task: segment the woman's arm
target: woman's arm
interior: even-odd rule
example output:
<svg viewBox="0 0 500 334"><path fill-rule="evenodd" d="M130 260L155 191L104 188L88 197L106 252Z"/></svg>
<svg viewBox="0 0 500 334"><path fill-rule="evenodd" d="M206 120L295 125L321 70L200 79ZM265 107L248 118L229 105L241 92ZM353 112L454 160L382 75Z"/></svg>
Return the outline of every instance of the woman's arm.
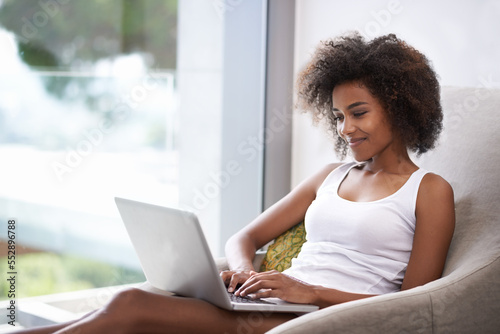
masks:
<svg viewBox="0 0 500 334"><path fill-rule="evenodd" d="M329 164L314 175L301 183L282 199L261 214L248 225L230 238L226 244L225 253L229 265L230 271L221 274L222 278L229 286L229 290L235 289L237 283L243 283L249 276L249 272L254 270L252 263L256 251L281 234L299 222L304 219L305 213L311 202L315 199L317 190L329 173L341 164Z"/></svg>
<svg viewBox="0 0 500 334"><path fill-rule="evenodd" d="M423 179L419 188L416 206L416 224L412 250L407 269L401 289L404 290L425 284L441 277L442 273L453 234L455 225L455 214L453 189L444 179L437 175L433 174L427 174Z"/></svg>

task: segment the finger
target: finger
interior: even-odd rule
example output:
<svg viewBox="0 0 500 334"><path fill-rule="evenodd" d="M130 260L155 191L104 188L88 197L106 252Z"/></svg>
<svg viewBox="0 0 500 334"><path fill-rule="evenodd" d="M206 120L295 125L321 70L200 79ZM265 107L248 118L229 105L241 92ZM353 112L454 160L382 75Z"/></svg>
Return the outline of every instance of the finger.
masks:
<svg viewBox="0 0 500 334"><path fill-rule="evenodd" d="M258 281L245 287L242 286L238 291L240 296L244 297L253 294L260 292L260 290L265 290L272 289L270 290L280 289L280 283L274 280L258 280Z"/></svg>
<svg viewBox="0 0 500 334"><path fill-rule="evenodd" d="M228 284L231 278L234 273L235 272L229 271L221 271L220 274L221 278L226 285Z"/></svg>
<svg viewBox="0 0 500 334"><path fill-rule="evenodd" d="M238 273L234 273L231 277L228 287L228 292L234 292L238 284L243 283L246 281L248 276L247 275L243 275Z"/></svg>
<svg viewBox="0 0 500 334"><path fill-rule="evenodd" d="M274 280L279 279L278 275L275 274L274 271L264 272L257 272L251 271L251 275L242 285L237 292L237 293L242 291L254 284L260 280ZM276 271L276 273L278 273L279 274L280 273Z"/></svg>
<svg viewBox="0 0 500 334"><path fill-rule="evenodd" d="M242 291L246 289L250 286L256 283L257 281L255 278L255 276L251 276L244 282L242 282L242 285L235 291L235 295L239 296L241 292Z"/></svg>
<svg viewBox="0 0 500 334"><path fill-rule="evenodd" d="M257 282L261 279L266 276L265 273L259 273L254 271L250 271L250 276L246 279L235 293L237 295L239 295L239 293Z"/></svg>
<svg viewBox="0 0 500 334"><path fill-rule="evenodd" d="M257 292L249 294L248 297L252 298L253 299L267 298L272 297L278 297L278 291L280 290L270 289L262 290L262 289Z"/></svg>
<svg viewBox="0 0 500 334"><path fill-rule="evenodd" d="M263 288L263 281L257 281L253 283L249 283L248 285L240 287L236 293L238 295L243 297L248 296L248 295L258 291Z"/></svg>

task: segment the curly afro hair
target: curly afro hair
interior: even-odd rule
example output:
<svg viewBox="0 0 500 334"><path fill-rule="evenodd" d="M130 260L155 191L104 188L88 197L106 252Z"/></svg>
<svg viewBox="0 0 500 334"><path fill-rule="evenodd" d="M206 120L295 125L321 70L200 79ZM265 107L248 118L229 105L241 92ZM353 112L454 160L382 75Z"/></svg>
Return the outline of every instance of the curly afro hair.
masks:
<svg viewBox="0 0 500 334"><path fill-rule="evenodd" d="M332 93L335 86L350 81L359 81L377 98L386 111L393 130L404 142L407 148L419 155L433 148L442 128L442 109L440 103L440 89L436 74L424 55L392 34L382 36L367 42L357 32L341 37L323 42L316 50L311 61L298 77L298 108L312 112L315 121L326 119L336 141L335 149L342 159L346 156L348 147L336 131L336 123L332 110Z"/></svg>

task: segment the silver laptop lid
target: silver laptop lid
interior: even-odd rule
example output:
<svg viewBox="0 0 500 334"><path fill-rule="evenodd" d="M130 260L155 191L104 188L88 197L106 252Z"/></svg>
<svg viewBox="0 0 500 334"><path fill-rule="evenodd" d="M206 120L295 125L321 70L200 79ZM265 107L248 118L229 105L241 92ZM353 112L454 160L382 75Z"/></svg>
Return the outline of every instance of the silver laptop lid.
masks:
<svg viewBox="0 0 500 334"><path fill-rule="evenodd" d="M115 198L116 204L138 257L145 275L150 284L157 289L168 291L181 295L205 300L224 308L231 308L230 303L226 296L226 289L217 271L215 263L197 218L193 213L175 209L162 207L120 198Z"/></svg>

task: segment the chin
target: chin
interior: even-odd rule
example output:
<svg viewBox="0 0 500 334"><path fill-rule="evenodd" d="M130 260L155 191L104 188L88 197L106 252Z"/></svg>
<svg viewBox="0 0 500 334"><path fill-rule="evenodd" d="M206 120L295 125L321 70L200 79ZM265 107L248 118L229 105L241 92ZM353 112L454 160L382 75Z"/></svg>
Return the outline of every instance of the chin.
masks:
<svg viewBox="0 0 500 334"><path fill-rule="evenodd" d="M356 162L366 162L372 159L372 156L370 156L359 154L355 154L351 152L351 155Z"/></svg>

